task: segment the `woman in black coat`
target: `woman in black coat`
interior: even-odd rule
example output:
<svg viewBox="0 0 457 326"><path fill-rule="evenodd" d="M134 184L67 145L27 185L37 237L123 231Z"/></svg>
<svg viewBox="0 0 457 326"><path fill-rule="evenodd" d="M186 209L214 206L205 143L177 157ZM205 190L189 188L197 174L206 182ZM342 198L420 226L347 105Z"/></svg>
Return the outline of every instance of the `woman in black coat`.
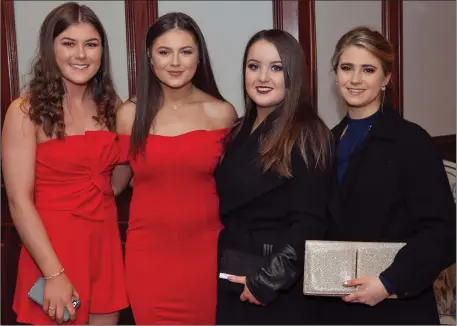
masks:
<svg viewBox="0 0 457 326"><path fill-rule="evenodd" d="M390 78L393 59L392 47L381 34L361 26L346 33L338 42L332 61L338 88L348 107L348 114L333 130L336 146L336 163L329 210L331 222L327 236L327 240L389 242L407 242L406 246L400 250L391 266L380 274L349 281L346 286L359 286L358 291L342 298L325 298L322 307L322 323L327 324L440 324L433 289L433 283L441 271L455 262L456 227L455 220L455 205L442 161L429 135L419 126L403 119L394 111L382 104ZM390 294L396 295L399 299L387 299Z"/></svg>
<svg viewBox="0 0 457 326"><path fill-rule="evenodd" d="M331 171L331 132L323 123L309 103L309 90L305 85L306 76L304 55L300 45L291 34L278 30L267 30L255 34L247 44L243 62L246 112L227 137L226 150L221 163L215 174L218 194L220 198L220 215L224 227L219 238L220 267L216 324L296 324L315 323L316 319L311 318L316 311L312 305L314 299L304 297L302 293L304 242L308 239L323 239L326 227L326 210ZM238 270L245 274L233 275ZM227 273L232 276L227 280Z"/></svg>

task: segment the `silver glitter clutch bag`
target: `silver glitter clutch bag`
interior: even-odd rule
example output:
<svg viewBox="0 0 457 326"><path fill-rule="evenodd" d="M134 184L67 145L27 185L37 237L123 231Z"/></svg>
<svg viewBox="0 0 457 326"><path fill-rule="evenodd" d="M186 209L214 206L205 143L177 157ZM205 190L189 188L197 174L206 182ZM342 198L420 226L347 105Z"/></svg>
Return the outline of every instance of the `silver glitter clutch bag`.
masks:
<svg viewBox="0 0 457 326"><path fill-rule="evenodd" d="M342 284L349 280L363 276L378 275L390 266L398 252L406 243L364 242L328 241L306 241L305 247L304 278L303 294L307 295L330 296L343 296L356 291L357 287L346 287Z"/></svg>

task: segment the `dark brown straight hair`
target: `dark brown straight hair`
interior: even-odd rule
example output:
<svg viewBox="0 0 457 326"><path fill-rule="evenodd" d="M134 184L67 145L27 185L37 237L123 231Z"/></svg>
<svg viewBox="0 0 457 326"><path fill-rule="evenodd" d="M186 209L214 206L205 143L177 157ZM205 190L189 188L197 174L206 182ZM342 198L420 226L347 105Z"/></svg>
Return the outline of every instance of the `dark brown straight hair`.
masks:
<svg viewBox="0 0 457 326"><path fill-rule="evenodd" d="M65 90L62 80L62 73L57 65L54 49L54 39L73 24L86 23L91 24L100 35L103 54L100 69L89 83L89 88L93 93L93 99L97 106L97 114L94 118L97 122L111 130L115 130L115 113L117 96L112 82L108 41L105 31L98 17L89 7L73 2L69 2L55 8L46 17L40 28L38 52L32 67L32 77L28 87L27 100L30 104L29 115L31 120L36 124L42 126L44 133L49 137L63 138L65 134L64 115L62 103Z"/></svg>
<svg viewBox="0 0 457 326"><path fill-rule="evenodd" d="M189 16L183 13L177 12L172 12L162 16L153 24L149 27L146 38L142 46L140 69L138 76L137 88L136 111L132 129L130 150L135 158L140 151L144 151L146 142L151 126L163 100L163 94L160 82L154 72L151 66L151 56L150 51L154 42L158 37L171 30L176 29L180 29L191 34L197 44L199 61L197 69L192 81L194 86L220 100L225 101L218 89L210 63L210 59L206 43L203 35L197 23Z"/></svg>
<svg viewBox="0 0 457 326"><path fill-rule="evenodd" d="M310 102L310 90L307 81L307 68L303 51L298 41L290 34L284 31L276 29L260 31L251 37L245 49L243 60L243 70L245 72L249 50L257 41L264 40L271 43L276 47L282 63L286 90L284 99L275 110L281 110L279 115L273 123L273 127L266 134L262 135L259 152L260 156L260 162L264 172L270 170L274 171L285 177L292 177L292 168L291 159L293 147L297 148L309 170L326 170L331 167L333 139L331 132L320 118ZM234 141L246 120L256 112L256 104L247 94L245 83L245 76L243 72L243 88L246 112L244 116L240 121L231 131L227 138L227 145Z"/></svg>

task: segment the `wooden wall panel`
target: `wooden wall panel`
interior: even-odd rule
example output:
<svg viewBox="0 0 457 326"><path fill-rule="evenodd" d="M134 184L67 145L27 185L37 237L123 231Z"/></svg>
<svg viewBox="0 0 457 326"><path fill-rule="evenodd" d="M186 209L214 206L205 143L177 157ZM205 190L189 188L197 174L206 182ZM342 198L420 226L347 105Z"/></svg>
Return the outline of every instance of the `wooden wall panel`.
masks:
<svg viewBox="0 0 457 326"><path fill-rule="evenodd" d="M16 315L12 310L12 306L17 270L17 265L20 248L20 240L11 221L8 205L6 193L3 183L3 178L1 177L1 257L2 261L1 268L1 324L15 324ZM4 116L9 105L19 94L17 52L14 13L14 1L1 0L1 87L1 127L3 127Z"/></svg>
<svg viewBox="0 0 457 326"><path fill-rule="evenodd" d="M129 95L130 97L136 94L136 84L137 72L139 68L139 64L141 57L141 53L142 45L145 40L147 29L156 21L158 14L158 0L125 0L126 29L127 35L127 49L129 85Z"/></svg>
<svg viewBox="0 0 457 326"><path fill-rule="evenodd" d="M395 56L395 63L392 70L391 84L388 91L386 100L403 116L403 72L402 65L403 59L402 54L403 22L402 4L403 0L382 0L382 29L383 35L391 42Z"/></svg>
<svg viewBox="0 0 457 326"><path fill-rule="evenodd" d="M317 109L317 74L316 41L315 14L315 0L272 0L274 28L282 29L290 33L298 39L303 49L308 70L308 82L310 86L310 95L313 106Z"/></svg>
<svg viewBox="0 0 457 326"><path fill-rule="evenodd" d="M456 162L456 136L457 135L453 134L452 135L448 135L433 137L433 139L437 148L440 153L442 158L453 162Z"/></svg>

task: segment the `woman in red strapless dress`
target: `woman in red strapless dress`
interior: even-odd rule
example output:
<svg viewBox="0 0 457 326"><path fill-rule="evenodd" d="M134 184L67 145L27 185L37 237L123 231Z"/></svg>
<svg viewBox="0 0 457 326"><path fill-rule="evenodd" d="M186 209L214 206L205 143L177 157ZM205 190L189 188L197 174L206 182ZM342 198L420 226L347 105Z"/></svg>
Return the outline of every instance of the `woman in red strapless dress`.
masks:
<svg viewBox="0 0 457 326"><path fill-rule="evenodd" d="M67 2L53 10L41 26L38 58L34 61L33 74L27 94L10 105L5 117L2 139L2 163L11 216L23 244L20 256L13 308L20 323L33 324L61 324L65 307L69 310L72 324L117 324L120 310L128 306L121 245L111 175L120 155L117 134L113 132L115 108L120 101L114 90L110 74L109 54L106 34L96 15L87 7ZM42 305L32 301L27 293L41 276L45 278ZM80 305L75 311L71 297L79 298Z"/></svg>
<svg viewBox="0 0 457 326"><path fill-rule="evenodd" d="M131 200L126 245L126 275L128 295L136 324L214 324L216 307L217 253L217 240L221 225L219 221L218 202L213 174L222 153L222 139L235 119L236 115L232 105L224 101L217 89L211 70L209 57L202 35L195 22L186 14L172 13L161 17L148 31L146 45L151 57L144 53L144 70L140 70L138 100L128 101L117 110L117 128L120 135L121 159L127 159L133 171L133 195ZM192 84L193 76L206 76L196 80ZM152 61L152 70L147 66Z"/></svg>

